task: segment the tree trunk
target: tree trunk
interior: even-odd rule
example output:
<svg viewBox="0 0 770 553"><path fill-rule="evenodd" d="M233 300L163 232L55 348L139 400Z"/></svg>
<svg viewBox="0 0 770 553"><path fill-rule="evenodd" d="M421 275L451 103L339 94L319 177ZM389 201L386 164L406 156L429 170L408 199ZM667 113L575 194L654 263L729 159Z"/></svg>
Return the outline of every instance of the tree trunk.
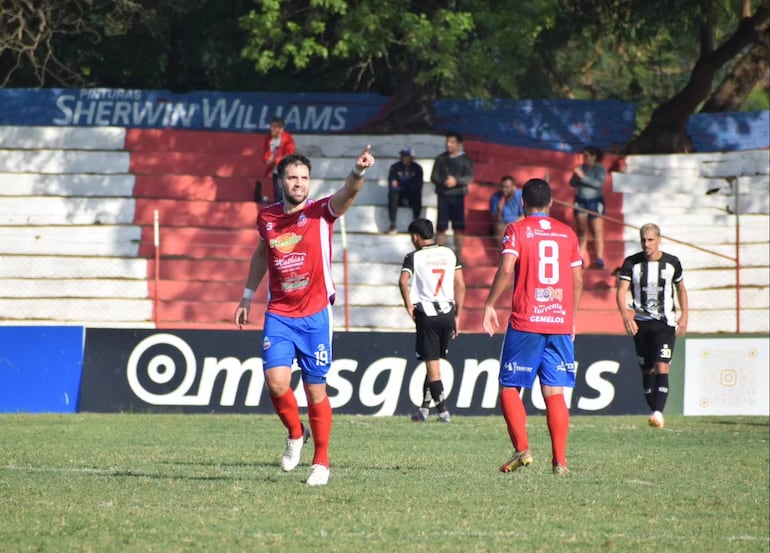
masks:
<svg viewBox="0 0 770 553"><path fill-rule="evenodd" d="M701 113L727 112L738 111L749 95L757 85L762 84L767 88L770 83L768 79L768 48L763 45L755 45L738 63L734 69L725 78L700 110Z"/></svg>
<svg viewBox="0 0 770 553"><path fill-rule="evenodd" d="M684 153L693 151L692 143L685 129L690 117L698 107L710 94L715 74L721 67L740 54L743 48L752 43L767 44L767 37L762 35L761 30L767 25L769 13L768 1L765 1L751 17L742 19L736 31L718 48L710 52L703 52L692 70L690 79L684 88L669 100L663 103L654 111L646 128L628 144L625 150L627 154Z"/></svg>
<svg viewBox="0 0 770 553"><path fill-rule="evenodd" d="M417 68L413 66L411 70L411 75L406 75L399 81L389 103L375 119L356 129L358 131L377 134L426 133L434 132L434 113L432 103L436 96L435 92L428 86L422 86L415 83Z"/></svg>

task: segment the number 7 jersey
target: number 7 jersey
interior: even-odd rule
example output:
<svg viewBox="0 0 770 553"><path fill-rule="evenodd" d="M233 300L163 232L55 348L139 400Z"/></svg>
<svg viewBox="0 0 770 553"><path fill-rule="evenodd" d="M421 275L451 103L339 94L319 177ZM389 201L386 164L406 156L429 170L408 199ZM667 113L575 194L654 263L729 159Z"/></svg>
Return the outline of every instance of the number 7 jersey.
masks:
<svg viewBox="0 0 770 553"><path fill-rule="evenodd" d="M431 244L423 247L406 255L402 267L402 272L407 272L411 275L412 281L410 288L410 300L415 306L419 305L425 314L429 316L434 316L438 313L449 311L454 304L455 299L454 290L455 270L461 270L462 266L455 254L450 248L436 244Z"/></svg>
<svg viewBox="0 0 770 553"><path fill-rule="evenodd" d="M515 255L517 259L515 269L510 326L516 330L544 334L572 334L574 326L574 299L573 268L582 265L577 236L569 226L542 213L537 213L509 225L503 237L501 255Z"/></svg>

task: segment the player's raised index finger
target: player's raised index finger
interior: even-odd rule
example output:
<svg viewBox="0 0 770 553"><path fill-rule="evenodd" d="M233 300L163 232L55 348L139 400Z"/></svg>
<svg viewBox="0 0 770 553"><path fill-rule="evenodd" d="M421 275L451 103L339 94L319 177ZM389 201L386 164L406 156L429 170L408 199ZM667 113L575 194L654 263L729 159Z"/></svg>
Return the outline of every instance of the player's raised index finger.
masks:
<svg viewBox="0 0 770 553"><path fill-rule="evenodd" d="M371 145L369 144L368 143L362 152L361 156L362 155L370 154L371 149Z"/></svg>

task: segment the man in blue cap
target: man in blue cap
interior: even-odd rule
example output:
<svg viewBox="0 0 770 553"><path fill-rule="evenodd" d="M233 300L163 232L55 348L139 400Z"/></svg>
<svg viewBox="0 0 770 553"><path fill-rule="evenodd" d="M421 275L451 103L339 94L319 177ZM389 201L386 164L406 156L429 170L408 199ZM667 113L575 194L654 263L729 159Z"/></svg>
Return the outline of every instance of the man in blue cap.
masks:
<svg viewBox="0 0 770 553"><path fill-rule="evenodd" d="M398 207L411 207L414 219L420 218L422 206L423 168L414 161L414 150L410 147L405 147L399 153L401 159L390 167L388 179L388 212L390 224L387 234L393 234L397 233L396 216Z"/></svg>

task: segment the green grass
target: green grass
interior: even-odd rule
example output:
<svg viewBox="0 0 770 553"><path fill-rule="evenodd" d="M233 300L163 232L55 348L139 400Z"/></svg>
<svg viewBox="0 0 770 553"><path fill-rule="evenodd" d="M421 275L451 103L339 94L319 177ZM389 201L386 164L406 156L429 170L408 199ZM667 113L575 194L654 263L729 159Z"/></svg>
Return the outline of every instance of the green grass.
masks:
<svg viewBox="0 0 770 553"><path fill-rule="evenodd" d="M535 464L508 475L496 469L511 453L502 417L456 417L452 424L415 424L405 418L336 416L332 437L330 485L312 489L302 484L308 473L312 447L303 452L303 463L293 473L283 473L277 465L286 437L277 417L234 415L78 415L0 415L0 552L143 552L232 551L275 552L529 552L767 552L769 545L768 417L667 417L667 430L650 429L644 417L572 417L568 457L573 475L561 479L550 474L550 448L544 416L530 417L528 423Z"/></svg>

